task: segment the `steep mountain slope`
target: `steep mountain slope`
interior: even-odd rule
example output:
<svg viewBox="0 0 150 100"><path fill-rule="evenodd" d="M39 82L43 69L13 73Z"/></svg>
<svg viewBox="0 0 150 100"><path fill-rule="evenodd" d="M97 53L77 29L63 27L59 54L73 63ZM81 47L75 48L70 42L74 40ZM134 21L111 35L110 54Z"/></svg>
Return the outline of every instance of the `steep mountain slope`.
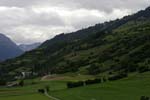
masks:
<svg viewBox="0 0 150 100"><path fill-rule="evenodd" d="M121 19L109 22L106 22L102 24L98 24L92 27L68 34L61 34L57 36L52 39L45 42L39 48L25 54L15 59L2 63L0 68L3 73L14 72L18 72L24 70L31 70L38 73L40 75L42 75L50 72L53 73L80 72L78 73L87 74L112 73L123 71L127 72L142 71L148 71L150 68L150 12L150 8L140 11L137 13L130 16L127 16ZM15 75L15 73L12 74Z"/></svg>
<svg viewBox="0 0 150 100"><path fill-rule="evenodd" d="M129 16L125 16L125 17L119 20L119 19L112 21L99 24L94 25L96 26L92 26L88 28L87 28L74 32L67 34L62 34L58 35L54 38L45 42L41 47L48 47L53 46L53 44L64 42L70 42L79 40L84 39L88 37L92 34L93 35L95 33L102 31L112 31L112 30L117 28L126 23L130 21L136 20L144 18L149 18L150 14L149 12L150 8L149 6L147 9L139 11L139 12L134 14L134 15Z"/></svg>
<svg viewBox="0 0 150 100"><path fill-rule="evenodd" d="M14 57L18 56L23 53L21 49L11 40L9 38L2 34L0 34L0 61L5 60L10 58L14 58Z"/></svg>
<svg viewBox="0 0 150 100"><path fill-rule="evenodd" d="M21 50L25 51L29 51L33 50L37 48L42 44L40 43L35 43L31 44L20 44L19 46Z"/></svg>

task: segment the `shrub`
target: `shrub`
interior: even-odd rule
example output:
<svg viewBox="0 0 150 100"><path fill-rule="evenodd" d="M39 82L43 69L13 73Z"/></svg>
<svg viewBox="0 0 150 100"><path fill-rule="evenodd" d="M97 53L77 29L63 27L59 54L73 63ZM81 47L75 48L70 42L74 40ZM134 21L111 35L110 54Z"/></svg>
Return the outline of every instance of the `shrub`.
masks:
<svg viewBox="0 0 150 100"><path fill-rule="evenodd" d="M103 79L103 82L106 82L107 80L105 77L101 79Z"/></svg>
<svg viewBox="0 0 150 100"><path fill-rule="evenodd" d="M24 80L22 80L19 82L19 86L22 86L23 88L24 84Z"/></svg>
<svg viewBox="0 0 150 100"><path fill-rule="evenodd" d="M45 86L46 91L49 92L49 86Z"/></svg>
<svg viewBox="0 0 150 100"><path fill-rule="evenodd" d="M150 71L148 67L139 67L138 69L139 73L143 73L149 71Z"/></svg>
<svg viewBox="0 0 150 100"><path fill-rule="evenodd" d="M4 80L0 80L0 86L2 86L6 85L7 82Z"/></svg>
<svg viewBox="0 0 150 100"><path fill-rule="evenodd" d="M113 81L114 80L118 80L124 78L128 76L127 73L120 73L118 74L108 78L108 80Z"/></svg>
<svg viewBox="0 0 150 100"><path fill-rule="evenodd" d="M87 85L99 83L101 83L101 79L95 79L93 80L86 80L85 83Z"/></svg>
<svg viewBox="0 0 150 100"><path fill-rule="evenodd" d="M38 92L44 94L45 92L45 90L43 89L38 89Z"/></svg>
<svg viewBox="0 0 150 100"><path fill-rule="evenodd" d="M95 63L97 64L91 64L89 68L87 68L88 72L90 75L94 75L98 74L102 72L104 72L105 68L103 68L103 65L99 64Z"/></svg>
<svg viewBox="0 0 150 100"><path fill-rule="evenodd" d="M150 100L150 98L145 96L141 96L141 99L139 100Z"/></svg>
<svg viewBox="0 0 150 100"><path fill-rule="evenodd" d="M85 81L72 82L68 82L67 85L68 88L73 88L82 86L87 85L99 83L103 82L100 80L102 79L95 79L93 80L87 80L84 82Z"/></svg>
<svg viewBox="0 0 150 100"><path fill-rule="evenodd" d="M67 85L68 88L72 88L77 87L84 86L84 82L82 81L78 81L80 82L68 82Z"/></svg>

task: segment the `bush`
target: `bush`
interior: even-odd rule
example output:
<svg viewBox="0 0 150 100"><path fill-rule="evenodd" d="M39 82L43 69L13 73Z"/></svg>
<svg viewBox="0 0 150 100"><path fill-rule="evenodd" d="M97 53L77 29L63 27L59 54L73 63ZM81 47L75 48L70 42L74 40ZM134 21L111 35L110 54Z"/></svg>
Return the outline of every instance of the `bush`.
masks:
<svg viewBox="0 0 150 100"><path fill-rule="evenodd" d="M101 79L95 79L93 80L86 80L85 83L87 85L99 83L101 83Z"/></svg>
<svg viewBox="0 0 150 100"><path fill-rule="evenodd" d="M141 99L139 100L150 100L150 98L145 96L141 96Z"/></svg>
<svg viewBox="0 0 150 100"><path fill-rule="evenodd" d="M148 67L139 67L138 69L139 73L143 73L149 71L150 71Z"/></svg>
<svg viewBox="0 0 150 100"><path fill-rule="evenodd" d="M43 89L38 89L38 92L44 94L45 92L45 90Z"/></svg>
<svg viewBox="0 0 150 100"><path fill-rule="evenodd" d="M112 81L117 80L124 78L128 76L127 73L120 73L118 74L108 78L108 80Z"/></svg>
<svg viewBox="0 0 150 100"><path fill-rule="evenodd" d="M103 79L103 82L106 82L107 80L105 77L101 79Z"/></svg>
<svg viewBox="0 0 150 100"><path fill-rule="evenodd" d="M72 88L77 87L84 86L84 82L82 81L78 81L80 82L68 82L67 85L68 88Z"/></svg>
<svg viewBox="0 0 150 100"><path fill-rule="evenodd" d="M102 64L95 63L97 64L91 64L89 68L87 68L89 74L91 75L95 75L105 71L105 69Z"/></svg>
<svg viewBox="0 0 150 100"><path fill-rule="evenodd" d="M6 85L7 82L4 80L0 80L0 86L2 86Z"/></svg>
<svg viewBox="0 0 150 100"><path fill-rule="evenodd" d="M49 86L45 86L46 91L49 92Z"/></svg>
<svg viewBox="0 0 150 100"><path fill-rule="evenodd" d="M68 88L73 88L82 86L87 85L99 83L101 83L101 79L96 79L92 80L87 80L84 82L85 81L73 82L68 82L67 85Z"/></svg>
<svg viewBox="0 0 150 100"><path fill-rule="evenodd" d="M23 88L24 84L24 80L22 80L19 82L19 86L22 86Z"/></svg>

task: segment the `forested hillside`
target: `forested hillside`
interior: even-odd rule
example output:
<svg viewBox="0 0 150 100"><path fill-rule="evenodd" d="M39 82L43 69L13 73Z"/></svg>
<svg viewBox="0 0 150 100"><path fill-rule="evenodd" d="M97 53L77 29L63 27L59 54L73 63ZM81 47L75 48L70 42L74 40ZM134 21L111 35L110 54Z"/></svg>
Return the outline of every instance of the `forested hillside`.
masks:
<svg viewBox="0 0 150 100"><path fill-rule="evenodd" d="M141 72L150 70L150 8L146 8L148 9L139 12L130 16L127 16L121 19L118 19L114 21L107 22L90 27L86 29L80 30L76 32L65 34L61 34L57 36L52 39L47 41L41 45L38 49L28 52L21 56L15 59L9 60L2 63L0 65L1 76L15 76L18 72L25 71L32 71L38 73L39 75L43 75L49 73L59 73L74 72L78 72L84 74L92 74L107 73L112 74L118 72L124 72L128 73L132 72L137 71Z"/></svg>

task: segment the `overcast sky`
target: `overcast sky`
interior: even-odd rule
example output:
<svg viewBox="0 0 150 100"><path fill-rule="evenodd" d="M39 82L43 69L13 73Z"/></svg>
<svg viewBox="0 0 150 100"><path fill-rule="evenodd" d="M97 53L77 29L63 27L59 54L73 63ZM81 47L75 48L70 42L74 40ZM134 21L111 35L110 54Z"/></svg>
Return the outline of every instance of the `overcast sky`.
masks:
<svg viewBox="0 0 150 100"><path fill-rule="evenodd" d="M14 41L18 44L23 43L30 44L28 43L40 42L44 41L53 37L57 34L62 33L74 31L82 28L90 26L95 24L114 19L123 17L123 16L137 12L139 10L144 9L149 6L150 6L150 0L0 0L0 33L2 33L10 37Z"/></svg>

